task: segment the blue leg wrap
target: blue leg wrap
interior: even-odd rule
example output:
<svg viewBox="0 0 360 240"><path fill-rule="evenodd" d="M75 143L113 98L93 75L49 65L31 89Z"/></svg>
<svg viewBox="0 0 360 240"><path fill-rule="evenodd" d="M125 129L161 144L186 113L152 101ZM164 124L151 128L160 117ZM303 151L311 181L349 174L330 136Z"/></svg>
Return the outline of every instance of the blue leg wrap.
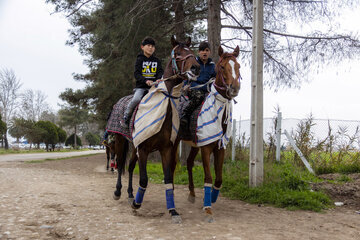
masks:
<svg viewBox="0 0 360 240"><path fill-rule="evenodd" d="M221 190L213 188L211 194L211 202L214 203L216 202L220 191Z"/></svg>
<svg viewBox="0 0 360 240"><path fill-rule="evenodd" d="M139 205L142 204L144 195L146 190L147 189L145 189L141 187L139 187L136 195L135 202L135 203Z"/></svg>
<svg viewBox="0 0 360 240"><path fill-rule="evenodd" d="M173 189L167 189L166 192L166 200L167 208L168 210L175 209L174 197L174 193Z"/></svg>
<svg viewBox="0 0 360 240"><path fill-rule="evenodd" d="M204 186L204 208L209 207L211 207L211 187L207 186Z"/></svg>

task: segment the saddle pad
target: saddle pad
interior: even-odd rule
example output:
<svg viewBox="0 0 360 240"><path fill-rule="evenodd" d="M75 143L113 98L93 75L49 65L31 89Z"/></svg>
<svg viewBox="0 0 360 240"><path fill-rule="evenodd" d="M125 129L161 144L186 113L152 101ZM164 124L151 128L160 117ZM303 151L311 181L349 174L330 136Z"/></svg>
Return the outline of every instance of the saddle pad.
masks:
<svg viewBox="0 0 360 240"><path fill-rule="evenodd" d="M171 103L172 111L172 128L170 140L174 143L178 133L179 125L179 115L177 109L176 110L178 104L182 86L184 85L182 83L174 87L170 93L168 93L166 86L164 82L160 82L158 85L154 85L149 91L143 98L139 105L136 113L132 135L133 142L135 147L139 146L143 142L156 134L160 131L165 119L169 102Z"/></svg>
<svg viewBox="0 0 360 240"><path fill-rule="evenodd" d="M195 143L200 147L211 143L219 140L219 148L225 148L228 142L231 135L232 127L232 101L225 98L218 93L213 85L212 85L210 94L206 98L202 106L197 118L196 139ZM222 124L227 124L226 131L227 132L223 132Z"/></svg>

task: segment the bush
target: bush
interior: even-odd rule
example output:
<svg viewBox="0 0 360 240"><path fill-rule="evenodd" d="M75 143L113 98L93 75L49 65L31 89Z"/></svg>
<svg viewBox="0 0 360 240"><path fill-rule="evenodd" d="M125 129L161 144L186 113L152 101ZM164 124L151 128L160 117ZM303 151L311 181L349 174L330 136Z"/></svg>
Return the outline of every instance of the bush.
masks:
<svg viewBox="0 0 360 240"><path fill-rule="evenodd" d="M67 146L72 145L70 146L74 147L74 134L71 135L66 139L65 144ZM76 136L77 147L78 146L82 146L82 144L81 140L79 136Z"/></svg>

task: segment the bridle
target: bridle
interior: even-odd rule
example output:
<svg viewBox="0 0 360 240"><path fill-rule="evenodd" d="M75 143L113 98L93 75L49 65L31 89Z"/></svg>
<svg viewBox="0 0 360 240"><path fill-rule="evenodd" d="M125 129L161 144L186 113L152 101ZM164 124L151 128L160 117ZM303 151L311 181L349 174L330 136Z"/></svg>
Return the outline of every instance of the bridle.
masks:
<svg viewBox="0 0 360 240"><path fill-rule="evenodd" d="M189 54L184 57L178 56L175 57L175 51L179 45L178 45L174 47L171 53L172 69L174 74L182 76L186 74L185 73L184 71L183 73L185 62L188 58L193 57L195 60L195 58L194 54ZM179 71L179 69L176 63L180 61L181 63L181 71Z"/></svg>
<svg viewBox="0 0 360 240"><path fill-rule="evenodd" d="M231 99L230 92L231 88L231 84L226 84L224 76L223 69L222 69L220 64L225 58L234 57L236 62L236 58L235 56L231 54L228 54L222 57L221 58L218 63L217 72L220 76L221 81L223 86L220 86L216 84L216 81L213 82L214 86L218 89L225 91L226 96L230 99ZM239 76L238 81L240 84L241 77L240 73Z"/></svg>

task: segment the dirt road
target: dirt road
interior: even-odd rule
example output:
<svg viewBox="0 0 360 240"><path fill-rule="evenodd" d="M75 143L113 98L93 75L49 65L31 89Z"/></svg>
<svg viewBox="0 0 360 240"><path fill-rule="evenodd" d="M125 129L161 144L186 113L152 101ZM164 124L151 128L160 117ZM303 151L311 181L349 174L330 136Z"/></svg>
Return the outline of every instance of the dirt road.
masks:
<svg viewBox="0 0 360 240"><path fill-rule="evenodd" d="M194 205L187 201L187 186L177 185L175 189L175 200L176 206L183 220L183 224L172 224L171 219L166 210L165 195L165 190L163 185L150 184L146 192L142 208L135 212L128 205L126 197L126 187L120 200L116 201L111 198L115 185L116 175L105 171L105 154L33 164L16 162L6 162L0 163L0 239L184 239L188 240L193 239L267 239L322 239L360 239L360 214L355 213L354 209L340 207L323 213L316 213L304 211L291 211L265 206L250 205L240 201L229 200L220 196L218 201L213 207L215 218L215 223L207 223L203 221L202 204L202 190L197 188L197 197Z"/></svg>

